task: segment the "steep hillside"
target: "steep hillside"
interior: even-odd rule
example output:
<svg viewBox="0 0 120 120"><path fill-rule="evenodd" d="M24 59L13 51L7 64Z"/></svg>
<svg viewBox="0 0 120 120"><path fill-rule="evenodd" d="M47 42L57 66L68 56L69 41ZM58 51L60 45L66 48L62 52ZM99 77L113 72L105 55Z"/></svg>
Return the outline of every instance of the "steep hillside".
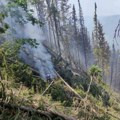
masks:
<svg viewBox="0 0 120 120"><path fill-rule="evenodd" d="M9 60L7 55L6 57L1 57L1 76L2 78L0 86L0 114L0 118L3 120L30 120L28 119L35 120L91 120L119 120L120 118L119 114L120 114L120 95L114 92L106 85L100 80L102 80L100 76L101 70L97 66L93 66L88 73L82 72L80 75L72 70L64 59L58 59L58 57L52 55L53 61L56 71L57 76L56 79L49 79L49 82L44 82L38 75L39 72L21 62L19 59L15 62L15 56L9 56ZM9 69L6 69L6 64ZM6 62L2 60L5 58ZM12 59L12 64L11 62Z"/></svg>
<svg viewBox="0 0 120 120"><path fill-rule="evenodd" d="M120 114L120 95L112 91L104 84L92 84L89 92L84 90L81 83L81 87L71 89L68 84L65 83L62 78L60 78L55 80L47 91L42 94L49 84L46 84L46 87L41 92L37 93L31 88L29 88L25 86L21 83L3 80L1 82L1 99L0 104L1 108L1 112L0 116L2 120L21 120L21 118L24 120L30 120L28 119L36 120L34 119L41 120L45 120L49 119L56 120L82 120L80 119L87 120L119 120L120 118L119 114ZM103 95L102 97L100 92L103 92L102 94L105 94L103 98ZM43 89L43 87L40 88Z"/></svg>
<svg viewBox="0 0 120 120"><path fill-rule="evenodd" d="M120 120L120 95L111 90L113 89L120 92L120 53L115 45L112 45L112 50L109 44L112 44L112 40L114 31L113 29L117 23L117 17L112 17L97 19L97 5L95 2L94 21L94 30L91 38L85 24L80 0L76 1L78 2L79 11L77 12L74 4L72 8L68 0L1 0L0 3L0 120ZM116 34L120 34L120 24L116 30ZM107 36L107 40L104 34L104 28ZM93 43L89 42L92 38ZM107 87L106 83L111 84ZM93 24L88 20L90 25ZM90 30L92 28L88 25Z"/></svg>

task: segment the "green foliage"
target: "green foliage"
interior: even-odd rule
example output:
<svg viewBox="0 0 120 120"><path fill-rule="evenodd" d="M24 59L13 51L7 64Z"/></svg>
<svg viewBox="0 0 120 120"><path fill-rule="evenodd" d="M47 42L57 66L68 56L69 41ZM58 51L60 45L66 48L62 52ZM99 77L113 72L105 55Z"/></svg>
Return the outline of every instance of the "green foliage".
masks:
<svg viewBox="0 0 120 120"><path fill-rule="evenodd" d="M0 53L7 57L7 58L15 60L19 58L18 57L19 52L23 45L28 44L33 47L37 47L38 44L35 39L18 39L14 41L7 41L3 44L0 46Z"/></svg>
<svg viewBox="0 0 120 120"><path fill-rule="evenodd" d="M2 101L6 99L6 95L5 86L0 80L0 100L2 100Z"/></svg>
<svg viewBox="0 0 120 120"><path fill-rule="evenodd" d="M89 111L81 110L80 110L78 114L78 118L80 119L89 120L112 120L109 118L111 117L105 114L100 115L100 116L96 113L91 113L90 115Z"/></svg>
<svg viewBox="0 0 120 120"><path fill-rule="evenodd" d="M108 92L105 91L103 87L103 86L98 85L98 81L100 85L100 81L102 80L102 76L101 73L102 75L102 70L97 66L93 65L90 69L89 72L90 76L92 76L94 81L91 86L90 91L90 92L93 96L98 98L101 97L103 101L103 105L105 106L109 106L110 105L109 100L110 100L110 96L109 96Z"/></svg>
<svg viewBox="0 0 120 120"><path fill-rule="evenodd" d="M80 76L77 75L77 76L74 75L71 70L67 69L67 67L65 67L65 65L59 63L57 66L58 66L57 69L59 73L66 81L68 83L73 87L76 88L80 95L84 97L85 96L85 92L89 89L88 88L90 81L90 76L94 77L93 78L93 81L90 87L90 89L89 93L94 97L98 99L102 99L103 104L104 106L108 106L111 104L109 103L110 97L109 95L103 87L102 84L103 86L102 77L102 71L98 66L94 65L90 68L88 72L88 76L83 76L82 78L82 75ZM56 98L58 98L56 97L60 94L59 93L65 93L62 91L59 91L60 89L58 89L60 87L57 87L56 90L57 91L57 89L59 92L57 93L57 92L54 92L56 91L53 92L57 94L53 94L56 95L52 97ZM78 89L80 89L84 92L82 92ZM61 95L61 96L65 96L63 95L65 94Z"/></svg>
<svg viewBox="0 0 120 120"><path fill-rule="evenodd" d="M72 98L71 98L67 95L67 91L65 91L64 87L62 85L56 84L54 85L53 85L49 92L51 94L52 100L57 101L61 101L59 102L63 103L64 106L71 106L73 101L72 102ZM69 93L68 92L68 94L69 94Z"/></svg>
<svg viewBox="0 0 120 120"><path fill-rule="evenodd" d="M101 79L102 75L102 71L101 68L97 67L99 66L93 65L89 70L90 77L91 76L100 77Z"/></svg>
<svg viewBox="0 0 120 120"><path fill-rule="evenodd" d="M28 44L33 47L37 47L38 44L35 39L17 39L19 40L9 42L5 42L5 43L1 45L0 50L0 74L2 79L5 80L12 80L17 82L21 82L25 85L29 87L34 87L34 91L42 91L44 89L45 85L45 83L40 78L36 78L36 80L33 76L33 74L31 68L27 65L22 62L18 56L19 56L19 53L22 48L23 45Z"/></svg>
<svg viewBox="0 0 120 120"><path fill-rule="evenodd" d="M27 16L27 20L30 21L31 21L32 25L33 25L37 24L41 26L44 25L41 21L37 19L30 13L28 13Z"/></svg>
<svg viewBox="0 0 120 120"><path fill-rule="evenodd" d="M110 94L109 96L108 92L104 91L102 94L103 105L107 107L110 106Z"/></svg>
<svg viewBox="0 0 120 120"><path fill-rule="evenodd" d="M109 62L111 51L110 53L110 48L108 43L105 39L105 35L103 31L103 27L99 21L97 17L97 8L95 3L95 8L94 23L95 27L94 28L93 34L94 48L94 53L97 64L98 65L103 68L104 68L103 71L104 69L108 70L109 63L110 61ZM105 72L104 70L103 72Z"/></svg>
<svg viewBox="0 0 120 120"><path fill-rule="evenodd" d="M73 85L73 75L71 71L66 69L62 69L60 72L62 73L60 73L62 77L66 80L68 84Z"/></svg>
<svg viewBox="0 0 120 120"><path fill-rule="evenodd" d="M17 19L17 22L22 23L27 23L29 20L32 24L33 25L37 24L41 26L44 24L42 22L35 17L34 18L33 12L34 14L34 10L32 9L28 9L28 3L33 4L33 1L21 0L11 0L9 1L7 7L8 5L8 11L9 9L8 13L9 12L11 16ZM18 8L21 8L25 11L22 13L20 12ZM14 7L15 9L16 10L13 9Z"/></svg>
<svg viewBox="0 0 120 120"><path fill-rule="evenodd" d="M110 96L108 92L101 86L98 85L94 83L92 83L90 90L90 94L91 94L96 98L99 100L102 99L103 105L107 107L108 106L110 106Z"/></svg>
<svg viewBox="0 0 120 120"><path fill-rule="evenodd" d="M5 29L1 27L0 28L0 34L5 33Z"/></svg>
<svg viewBox="0 0 120 120"><path fill-rule="evenodd" d="M8 4L10 8L11 7L19 6L25 10L27 10L27 0L9 0Z"/></svg>
<svg viewBox="0 0 120 120"><path fill-rule="evenodd" d="M42 116L35 114L34 113L30 114L26 112L21 112L23 111L13 109L13 110L6 109L2 108L0 108L0 111L2 111L1 115L0 113L0 118L3 120L21 120L22 117L22 120L47 120L51 117L49 116L45 115L47 116Z"/></svg>
<svg viewBox="0 0 120 120"><path fill-rule="evenodd" d="M38 109L43 110L45 110L45 103L43 99L40 99L39 105Z"/></svg>
<svg viewBox="0 0 120 120"><path fill-rule="evenodd" d="M91 85L90 92L94 97L99 98L101 95L102 97L102 88L98 86L94 83Z"/></svg>
<svg viewBox="0 0 120 120"><path fill-rule="evenodd" d="M85 118L86 114L85 115L85 111L81 110L80 112L79 110L78 117L78 118L82 119L80 118Z"/></svg>
<svg viewBox="0 0 120 120"><path fill-rule="evenodd" d="M65 92L62 86L58 85L54 85L53 87L52 85L51 91L50 89L51 95L53 100L58 101L59 101L63 102L65 97Z"/></svg>
<svg viewBox="0 0 120 120"><path fill-rule="evenodd" d="M4 13L0 12L0 34L2 34L6 32L8 30L9 26L8 24L4 22L4 20L6 16Z"/></svg>
<svg viewBox="0 0 120 120"><path fill-rule="evenodd" d="M100 117L95 117L94 120L111 120L110 116L109 116L105 114Z"/></svg>

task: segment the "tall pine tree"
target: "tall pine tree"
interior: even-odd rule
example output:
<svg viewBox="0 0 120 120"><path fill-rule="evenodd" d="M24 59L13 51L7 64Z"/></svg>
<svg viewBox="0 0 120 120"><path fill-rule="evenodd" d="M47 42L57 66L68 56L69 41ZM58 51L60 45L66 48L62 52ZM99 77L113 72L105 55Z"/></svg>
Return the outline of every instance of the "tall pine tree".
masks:
<svg viewBox="0 0 120 120"><path fill-rule="evenodd" d="M80 2L80 0L78 0L79 12L79 21L80 25L79 32L80 30L80 34L79 38L80 36L78 43L80 47L80 51L82 55L83 58L84 56L84 63L86 70L88 66L88 61L90 61L90 57L89 59L90 55L88 55L92 53L90 53L91 49L90 40L88 34L87 28L85 27L83 14Z"/></svg>
<svg viewBox="0 0 120 120"><path fill-rule="evenodd" d="M95 53L96 64L102 68L103 72L103 77L105 78L107 72L105 71L108 71L109 64L110 58L110 49L108 44L106 40L105 41L105 36L104 34L102 25L100 23L97 18L97 12L96 14L97 8L96 2L95 4L95 8L94 23L95 25L93 33L94 47L94 55Z"/></svg>

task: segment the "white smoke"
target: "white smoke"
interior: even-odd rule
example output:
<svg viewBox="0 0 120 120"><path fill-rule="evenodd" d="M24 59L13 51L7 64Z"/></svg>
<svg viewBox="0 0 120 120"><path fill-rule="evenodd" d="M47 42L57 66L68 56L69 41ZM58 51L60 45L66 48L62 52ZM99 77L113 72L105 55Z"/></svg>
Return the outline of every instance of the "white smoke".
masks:
<svg viewBox="0 0 120 120"><path fill-rule="evenodd" d="M43 45L43 41L46 42L47 42L45 34L43 32L42 28L41 28L37 25L32 25L31 22L27 22L26 24L22 25L18 23L16 23L16 21L14 17L12 19L10 16L5 20L10 24L10 28L11 28L9 32L11 31L12 35L12 37L27 38L36 39L36 41L39 45L38 44L37 48L31 46L27 44L22 47L25 49L20 51L20 56L24 61L24 62L28 64L32 67L38 70L42 78L45 80L47 79L47 78L48 73L50 77L53 78L57 75L54 72L54 68L52 62L51 57L47 50L46 49ZM32 6L28 6L31 7L29 8L34 10L34 16L37 17L38 17L37 14L37 10ZM19 12L24 18L24 11L18 8L16 9L20 11ZM15 32L13 34L13 30L14 28ZM11 37L11 34L10 35Z"/></svg>
<svg viewBox="0 0 120 120"><path fill-rule="evenodd" d="M46 76L49 74L51 78L54 78L56 76L54 72L54 68L52 62L50 54L48 53L46 49L43 45L42 42L46 40L46 39L41 30L37 25L33 26L31 23L27 23L25 26L25 27L24 31L27 36L28 37L34 39L36 39L38 44L40 44L36 47L38 48L34 48L28 45L23 46L27 49L24 49L28 51L23 51L21 52L21 56L25 61L27 63L31 65L38 70L39 70L40 74L44 80L45 78L46 80ZM26 54L27 53L29 54Z"/></svg>

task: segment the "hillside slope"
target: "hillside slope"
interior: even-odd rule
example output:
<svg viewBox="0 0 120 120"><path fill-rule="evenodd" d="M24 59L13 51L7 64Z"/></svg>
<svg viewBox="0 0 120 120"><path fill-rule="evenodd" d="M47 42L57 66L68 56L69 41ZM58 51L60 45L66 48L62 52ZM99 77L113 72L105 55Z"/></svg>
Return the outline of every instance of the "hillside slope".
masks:
<svg viewBox="0 0 120 120"><path fill-rule="evenodd" d="M1 92L0 109L1 113L0 114L0 118L3 120L30 120L28 119L35 120L89 120L119 120L120 118L120 95L114 92L106 85L103 82L97 81L93 78L90 80L86 77L84 77L88 74L82 76L76 75L74 75L72 71L70 71L69 67L66 67L66 62L60 60L59 62L55 63L55 66L58 73L58 78L55 79L53 83L49 82L47 83L42 80L39 77L39 85L36 83L31 83L31 86L19 81L13 80L2 80L0 85L1 85L0 94ZM36 71L30 73L31 77L37 75ZM19 72L22 72L19 67ZM38 78L34 78L34 79L38 79ZM26 76L27 78L27 73ZM20 79L22 78L17 78Z"/></svg>

